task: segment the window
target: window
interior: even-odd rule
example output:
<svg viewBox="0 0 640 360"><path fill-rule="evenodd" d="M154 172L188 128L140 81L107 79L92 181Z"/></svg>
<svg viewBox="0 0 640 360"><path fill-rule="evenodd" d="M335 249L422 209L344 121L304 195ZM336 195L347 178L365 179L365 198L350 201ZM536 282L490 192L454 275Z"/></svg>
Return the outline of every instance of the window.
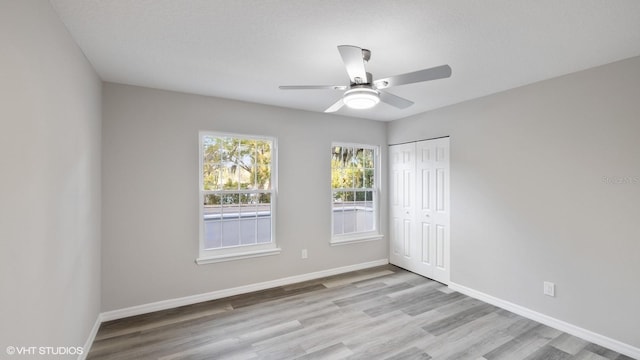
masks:
<svg viewBox="0 0 640 360"><path fill-rule="evenodd" d="M378 147L369 145L343 144L334 143L332 147L331 154L332 220L332 244L337 244L380 239L383 237L379 233L378 220Z"/></svg>
<svg viewBox="0 0 640 360"><path fill-rule="evenodd" d="M264 137L200 132L200 252L197 263L208 263L275 254L279 252L274 242L274 214L276 195L276 139Z"/></svg>

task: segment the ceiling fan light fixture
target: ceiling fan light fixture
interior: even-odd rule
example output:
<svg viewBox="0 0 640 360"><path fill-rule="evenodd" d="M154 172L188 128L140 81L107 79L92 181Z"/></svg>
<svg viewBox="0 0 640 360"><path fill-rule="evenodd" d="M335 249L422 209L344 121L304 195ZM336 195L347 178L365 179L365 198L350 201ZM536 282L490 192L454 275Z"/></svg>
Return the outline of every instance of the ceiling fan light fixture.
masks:
<svg viewBox="0 0 640 360"><path fill-rule="evenodd" d="M344 93L343 100L344 104L350 108L355 109L368 109L373 107L380 102L379 92L370 88L355 88L348 90Z"/></svg>
<svg viewBox="0 0 640 360"><path fill-rule="evenodd" d="M412 101L381 90L391 87L446 78L451 77L451 68L448 64L393 76L383 79L373 80L372 74L366 71L365 63L371 58L371 51L350 45L339 45L338 50L345 66L350 81L349 85L313 85L291 86L279 86L283 90L292 89L298 90L305 89L321 89L346 90L341 98L323 112L327 113L334 113L345 106L354 109L369 109L382 102L399 109L405 109L414 104Z"/></svg>

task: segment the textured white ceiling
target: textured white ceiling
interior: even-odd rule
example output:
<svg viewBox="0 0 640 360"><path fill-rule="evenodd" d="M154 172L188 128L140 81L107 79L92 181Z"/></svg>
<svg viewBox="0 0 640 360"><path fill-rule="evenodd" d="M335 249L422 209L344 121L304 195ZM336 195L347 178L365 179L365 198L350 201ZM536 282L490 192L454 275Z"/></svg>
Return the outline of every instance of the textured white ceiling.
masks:
<svg viewBox="0 0 640 360"><path fill-rule="evenodd" d="M432 109L626 58L640 55L640 0L630 0L291 0L50 0L59 15L102 79L106 81L220 97L320 112L340 98L342 92L329 90L284 91L277 89L279 85L348 84L348 78L337 49L337 45L354 45L370 49L373 55L366 67L375 79L445 64L453 68L452 78L390 88L390 92L414 101L414 105L402 111L382 103L370 110L340 110L338 114L381 120L394 120Z"/></svg>

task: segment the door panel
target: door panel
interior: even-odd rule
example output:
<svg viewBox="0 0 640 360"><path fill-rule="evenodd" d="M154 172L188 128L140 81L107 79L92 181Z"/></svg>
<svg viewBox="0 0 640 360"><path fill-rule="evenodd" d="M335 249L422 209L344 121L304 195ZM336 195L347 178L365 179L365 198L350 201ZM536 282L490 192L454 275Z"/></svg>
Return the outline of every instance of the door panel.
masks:
<svg viewBox="0 0 640 360"><path fill-rule="evenodd" d="M430 239L431 232L430 230L431 224L422 221L421 237L422 259L421 258L422 263L428 266L432 265L431 264L431 260L432 256L431 255L430 247L431 237Z"/></svg>
<svg viewBox="0 0 640 360"><path fill-rule="evenodd" d="M436 266L441 269L445 267L444 251L445 247L445 227L441 225L436 225Z"/></svg>
<svg viewBox="0 0 640 360"><path fill-rule="evenodd" d="M415 212L413 208L415 203L415 144L405 144L390 147L391 194L392 194L390 214L393 226L391 244L392 242L392 250L390 254L390 261L397 265L411 270L413 267L413 255L415 252L412 245L415 241Z"/></svg>
<svg viewBox="0 0 640 360"><path fill-rule="evenodd" d="M412 241L411 236L412 232L411 230L412 224L411 220L407 219L404 220L403 239L403 249L404 253L403 255L407 258L411 258L411 243Z"/></svg>
<svg viewBox="0 0 640 360"><path fill-rule="evenodd" d="M421 203L421 210L431 210L431 192L429 191L430 185L431 187L430 180L431 178L430 169L422 169L422 173L419 179L420 184L422 192Z"/></svg>
<svg viewBox="0 0 640 360"><path fill-rule="evenodd" d="M431 197L434 202L432 206L433 211L429 214L433 224L433 232L432 252L434 257L432 271L432 279L445 283L449 283L450 271L449 265L450 251L450 241L449 237L450 229L450 217L449 180L450 176L449 159L449 138L443 138L424 142L424 146L429 146L434 157L429 164L433 174L433 186L430 187Z"/></svg>
<svg viewBox="0 0 640 360"><path fill-rule="evenodd" d="M402 234L400 230L400 219L396 218L391 218L392 226L392 230L391 245L392 249L391 253L391 257L398 256L400 255L402 247L400 243L402 238Z"/></svg>

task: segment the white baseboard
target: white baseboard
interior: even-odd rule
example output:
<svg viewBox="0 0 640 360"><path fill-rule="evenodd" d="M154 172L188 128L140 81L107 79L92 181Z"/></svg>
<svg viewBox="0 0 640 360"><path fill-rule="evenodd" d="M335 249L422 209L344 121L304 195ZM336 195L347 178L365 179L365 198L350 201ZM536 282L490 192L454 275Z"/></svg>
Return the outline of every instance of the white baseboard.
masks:
<svg viewBox="0 0 640 360"><path fill-rule="evenodd" d="M299 275L258 283L227 289L189 296L150 303L101 313L100 320L104 322L137 315L203 302L267 289L316 279L364 269L389 264L388 259L382 259L373 261Z"/></svg>
<svg viewBox="0 0 640 360"><path fill-rule="evenodd" d="M640 359L640 348L635 347L597 333L549 316L510 302L506 301L456 283L450 282L449 288L456 291L512 312L519 315L546 325L591 342L605 347L636 359Z"/></svg>
<svg viewBox="0 0 640 360"><path fill-rule="evenodd" d="M101 314L98 314L97 318L83 347L83 353L78 356L78 360L85 360L87 356L94 341L100 326L103 320Z"/></svg>

